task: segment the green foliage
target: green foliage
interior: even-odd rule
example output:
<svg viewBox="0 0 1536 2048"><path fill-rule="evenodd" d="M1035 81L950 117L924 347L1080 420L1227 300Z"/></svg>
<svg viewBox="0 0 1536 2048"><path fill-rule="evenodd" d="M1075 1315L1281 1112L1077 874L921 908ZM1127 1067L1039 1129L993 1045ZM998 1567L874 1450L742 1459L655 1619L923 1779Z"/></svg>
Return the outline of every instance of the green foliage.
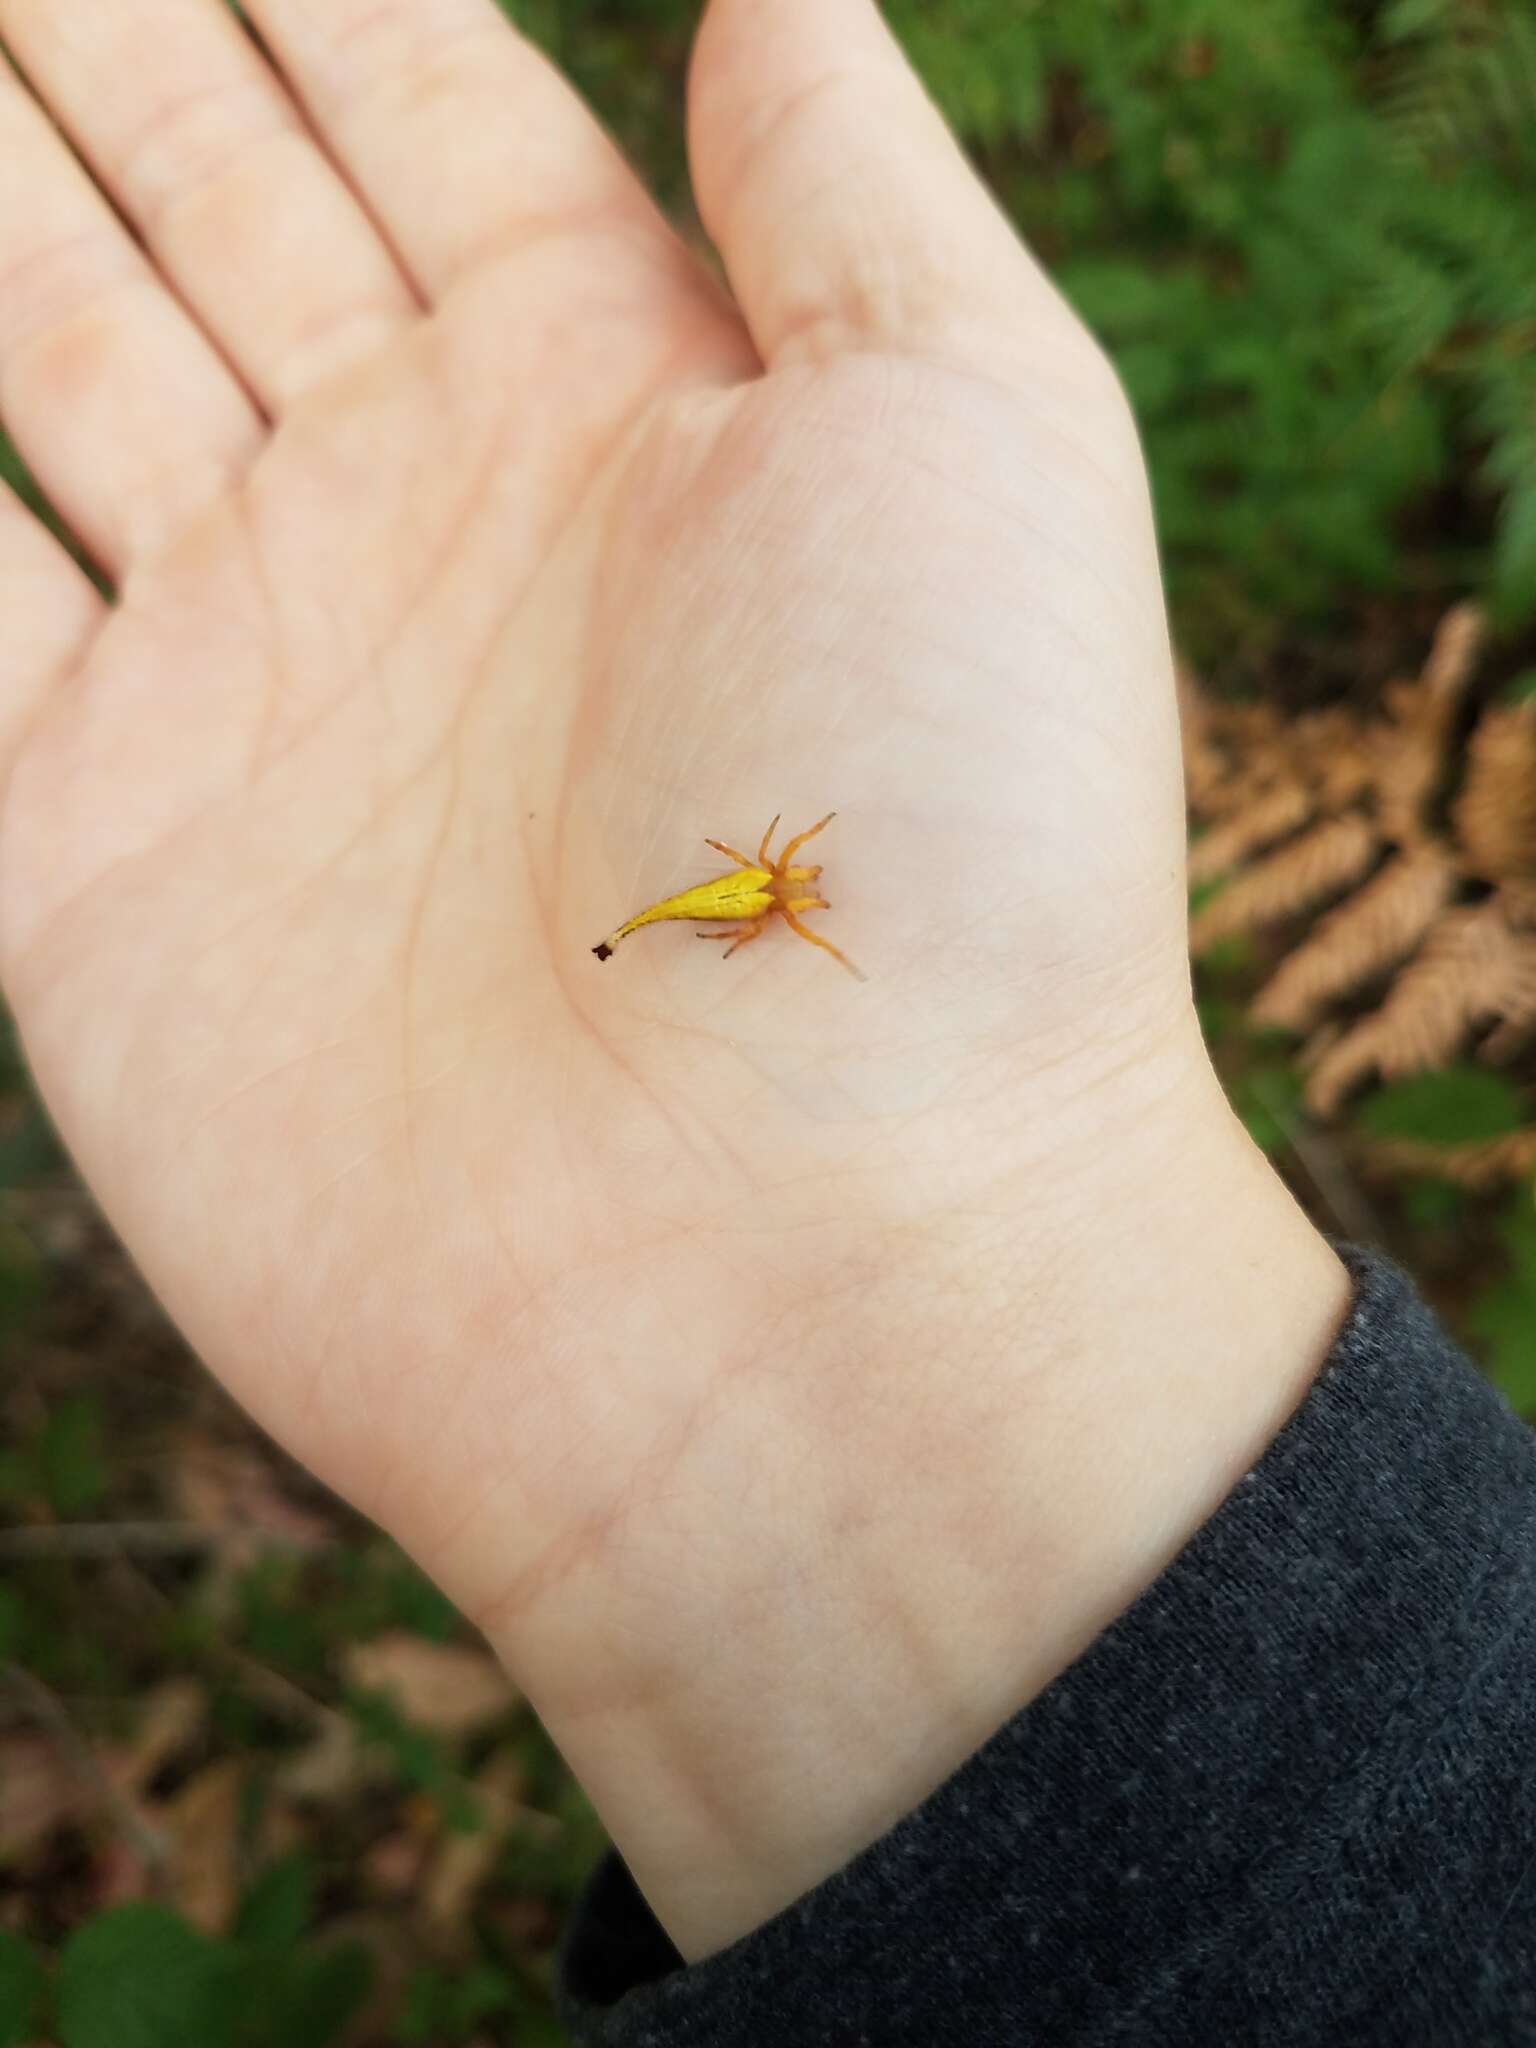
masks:
<svg viewBox="0 0 1536 2048"><path fill-rule="evenodd" d="M665 207L675 214L686 214L691 206L684 147L684 77L693 30L699 13L698 0L496 0L502 11L554 59L638 166Z"/></svg>
<svg viewBox="0 0 1536 2048"><path fill-rule="evenodd" d="M1473 1065L1459 1065L1398 1080L1367 1097L1358 1110L1359 1127L1375 1138L1448 1146L1498 1138L1519 1128L1526 1121L1520 1092L1503 1076Z"/></svg>
<svg viewBox="0 0 1536 2048"><path fill-rule="evenodd" d="M369 1997L374 1975L372 1959L359 1943L345 1942L256 1952L242 1959L236 1979L239 2005L235 2048L326 2048L336 2042Z"/></svg>
<svg viewBox="0 0 1536 2048"><path fill-rule="evenodd" d="M450 1973L432 1968L421 1968L411 1978L394 2037L401 2044L453 2044L467 2041L485 2021L517 2012L522 2004L513 1978L493 1965L483 1963Z"/></svg>
<svg viewBox="0 0 1536 2048"><path fill-rule="evenodd" d="M273 1864L253 1882L242 1900L235 1925L239 1939L262 1949L289 1947L298 1941L311 1923L314 1903L314 1874L307 1858L296 1853Z"/></svg>
<svg viewBox="0 0 1536 2048"><path fill-rule="evenodd" d="M531 1731L526 1751L533 1785L532 1800L539 1811L552 1813L561 1824L556 1832L514 1831L503 1847L498 1867L501 1880L517 1890L552 1900L563 1911L572 1907L606 1842L602 1827L587 1798L541 1730Z"/></svg>
<svg viewBox="0 0 1536 2048"><path fill-rule="evenodd" d="M12 1585L0 1581L0 1664L15 1662L27 1622L26 1605L19 1591Z"/></svg>
<svg viewBox="0 0 1536 2048"><path fill-rule="evenodd" d="M1219 987L1241 981L1251 975L1259 955L1253 935L1246 933L1233 933L1218 940L1204 950L1199 963L1202 983Z"/></svg>
<svg viewBox="0 0 1536 2048"><path fill-rule="evenodd" d="M292 1876L279 1880L262 1911L266 1922L240 1940L223 1940L200 1933L169 1908L142 1902L101 1913L70 1939L61 1956L57 1990L57 2027L62 2048L196 2048L330 2048L358 2012L371 1990L372 1964L358 1944L300 1947Z"/></svg>
<svg viewBox="0 0 1536 2048"><path fill-rule="evenodd" d="M0 435L0 484L14 491L35 511L44 512L44 501L25 465L13 445Z"/></svg>
<svg viewBox="0 0 1536 2048"><path fill-rule="evenodd" d="M307 1559L295 1553L272 1551L261 1555L241 1576L238 1588L238 1630L244 1647L259 1660L295 1678L322 1675L328 1668L334 1641L328 1629L322 1600L313 1599L314 1588Z"/></svg>
<svg viewBox="0 0 1536 2048"><path fill-rule="evenodd" d="M1304 1116L1301 1097L1301 1078L1292 1064L1264 1063L1250 1068L1239 1080L1234 1091L1234 1105L1252 1140L1267 1153L1279 1152L1289 1143L1291 1131Z"/></svg>
<svg viewBox="0 0 1536 2048"><path fill-rule="evenodd" d="M1413 1178L1401 1191L1400 1206L1405 1220L1417 1231L1426 1235L1454 1229L1466 1218L1467 1192L1457 1183L1432 1175Z"/></svg>
<svg viewBox="0 0 1536 2048"><path fill-rule="evenodd" d="M61 1959L58 1990L58 2029L63 2048L174 2048L193 2040L203 2048L235 2048L238 2011L236 1974L228 1948L194 1930L174 1912L157 1905L136 1902L102 1914L83 1927L66 1945Z"/></svg>
<svg viewBox="0 0 1536 2048"><path fill-rule="evenodd" d="M4 1928L0 1928L0 2048L21 2048L33 2038L35 2023L44 1985L43 1964L28 1944Z"/></svg>
<svg viewBox="0 0 1536 2048"><path fill-rule="evenodd" d="M0 1213L0 1334L24 1323L39 1301L45 1286L42 1266L26 1234ZM13 1489L14 1460L10 1453L0 1452L0 1501Z"/></svg>
<svg viewBox="0 0 1536 2048"><path fill-rule="evenodd" d="M100 1500L109 1483L110 1473L105 1451L103 1406L98 1396L84 1395L62 1399L50 1408L31 1431L0 1453L0 1505L45 1504L61 1519L86 1513Z"/></svg>
<svg viewBox="0 0 1536 2048"><path fill-rule="evenodd" d="M1007 152L960 84L939 93L1072 298L1108 343L1144 425L1169 570L1187 638L1196 644L1277 614L1323 609L1356 587L1399 588L1426 566L1406 560L1405 516L1443 483L1481 488L1470 519L1489 593L1511 618L1536 611L1536 275L1526 253L1535 243L1536 25L1522 8L1390 8L1376 17L1323 0L1110 0L1096 7L999 8L1053 87L1036 119L1022 121ZM1455 578L1449 552L1437 578L1447 590Z"/></svg>
<svg viewBox="0 0 1536 2048"><path fill-rule="evenodd" d="M58 1147L51 1128L28 1085L14 1029L7 1014L0 1009L0 1204L7 1190L29 1184L58 1164ZM0 1209L0 1342L8 1331L22 1327L38 1304L45 1286L42 1265L25 1233ZM4 488L5 443L0 433L0 488ZM0 1476L0 1500L5 1497L5 1480Z"/></svg>
<svg viewBox="0 0 1536 2048"><path fill-rule="evenodd" d="M1245 1030L1245 1016L1240 1003L1223 994L1206 993L1197 981L1196 1011L1202 1034L1213 1051L1221 1049L1228 1042L1240 1039Z"/></svg>
<svg viewBox="0 0 1536 2048"><path fill-rule="evenodd" d="M429 2043L431 2048L455 2048L455 2044L503 2041L515 2048L567 2048L568 2037L552 2018L542 1997L532 1994L515 1972L485 1958L446 1970L426 1965L412 1973L391 2039L406 2048Z"/></svg>
<svg viewBox="0 0 1536 2048"><path fill-rule="evenodd" d="M320 1677L328 1671L337 1645L365 1640L391 1628L405 1628L432 1640L447 1641L461 1624L453 1605L392 1545L381 1540L310 1556L274 1550L259 1557L241 1576L238 1589L238 1626L242 1642L252 1654L295 1678Z"/></svg>
<svg viewBox="0 0 1536 2048"><path fill-rule="evenodd" d="M1040 11L1027 5L999 5L996 0L952 0L938 8L928 0L895 0L886 10L914 65L957 128L975 144L1005 148L1016 136L1038 134L1048 110L1048 48L1032 17Z"/></svg>
<svg viewBox="0 0 1536 2048"><path fill-rule="evenodd" d="M1499 1229L1507 1262L1506 1273L1473 1302L1467 1318L1469 1329L1480 1344L1490 1376L1518 1412L1536 1415L1536 1209L1529 1187L1514 1200Z"/></svg>
<svg viewBox="0 0 1536 2048"><path fill-rule="evenodd" d="M61 1154L56 1136L29 1086L15 1032L8 1014L0 1009L0 1194L10 1187L23 1186L60 1164ZM4 436L0 433L0 458L4 453Z"/></svg>
<svg viewBox="0 0 1536 2048"><path fill-rule="evenodd" d="M106 587L94 566L88 562L47 501L28 468L5 433L0 429L0 488L14 491L61 540L101 589ZM4 622L0 619L0 636L4 630Z"/></svg>
<svg viewBox="0 0 1536 2048"><path fill-rule="evenodd" d="M348 1709L361 1734L389 1757L400 1783L432 1798L447 1828L457 1833L474 1834L484 1822L480 1807L453 1761L447 1745L435 1732L415 1725L403 1715L389 1694L355 1688L348 1696Z"/></svg>
<svg viewBox="0 0 1536 2048"><path fill-rule="evenodd" d="M461 1617L446 1596L392 1544L377 1542L342 1553L332 1565L336 1590L329 1607L329 1622L336 1633L357 1641L393 1628L404 1628L439 1643L452 1639L462 1627Z"/></svg>
<svg viewBox="0 0 1536 2048"><path fill-rule="evenodd" d="M90 1510L106 1491L109 1476L104 1450L103 1415L100 1399L87 1395L64 1400L51 1411L43 1426L37 1448L39 1474L46 1500L61 1517L75 1516Z"/></svg>

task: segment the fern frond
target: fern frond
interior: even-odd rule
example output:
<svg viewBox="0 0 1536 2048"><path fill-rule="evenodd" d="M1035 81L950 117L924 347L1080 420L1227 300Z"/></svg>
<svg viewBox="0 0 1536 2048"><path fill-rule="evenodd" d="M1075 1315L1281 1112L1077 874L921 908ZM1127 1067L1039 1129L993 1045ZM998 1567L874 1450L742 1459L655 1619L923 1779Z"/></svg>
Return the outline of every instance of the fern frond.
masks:
<svg viewBox="0 0 1536 2048"><path fill-rule="evenodd" d="M1335 1039L1313 1065L1303 1092L1309 1107L1324 1117L1335 1114L1350 1091L1374 1074L1389 1080L1449 1063L1474 1030L1536 994L1536 941L1513 930L1497 897L1475 908L1450 910L1434 925L1418 955L1406 966L1379 1008Z"/></svg>
<svg viewBox="0 0 1536 2048"><path fill-rule="evenodd" d="M1342 810L1369 791L1375 768L1369 751L1363 743L1358 718L1341 709L1315 714L1301 721L1296 750L1299 763L1317 791L1320 807L1334 811Z"/></svg>
<svg viewBox="0 0 1536 2048"><path fill-rule="evenodd" d="M1197 880L1229 877L1191 920L1192 952L1337 898L1281 960L1249 1007L1254 1024L1310 1034L1298 1055L1308 1108L1327 1118L1370 1076L1396 1080L1444 1066L1479 1035L1482 1058L1504 1060L1536 1038L1536 698L1486 708L1464 745L1459 715L1485 628L1480 608L1464 603L1443 616L1420 675L1385 686L1381 711L1371 718L1346 705L1288 720L1202 698L1196 711L1203 764L1196 813L1209 827L1193 848L1190 873ZM1349 998L1383 974L1392 982L1374 1013L1350 1016ZM1512 1172L1516 1150L1488 1148L1469 1159L1468 1172Z"/></svg>
<svg viewBox="0 0 1536 2048"><path fill-rule="evenodd" d="M1522 8L1503 7L1479 16L1467 9L1458 12L1455 34L1436 36L1419 60L1400 68L1395 84L1383 97L1383 109L1399 142L1419 157L1421 166L1446 171L1480 164L1506 167L1515 174L1536 170L1536 22Z"/></svg>
<svg viewBox="0 0 1536 2048"><path fill-rule="evenodd" d="M1428 845L1396 858L1320 922L1314 932L1287 957L1253 1001L1250 1014L1258 1025L1300 1031L1311 1025L1328 1002L1352 990L1412 952L1453 893L1458 876L1454 863L1439 849Z"/></svg>
<svg viewBox="0 0 1536 2048"><path fill-rule="evenodd" d="M1536 700L1519 704L1495 706L1486 711L1468 740L1466 779L1452 809L1452 824L1472 874L1493 882L1520 879L1536 881Z"/></svg>
<svg viewBox="0 0 1536 2048"><path fill-rule="evenodd" d="M1382 1140L1370 1144L1370 1157L1383 1166L1410 1173L1429 1173L1477 1192L1485 1192L1536 1173L1536 1125L1492 1138L1449 1147L1408 1140Z"/></svg>
<svg viewBox="0 0 1536 2048"><path fill-rule="evenodd" d="M1175 660L1175 680L1187 802L1196 815L1207 816L1231 777L1230 760L1212 738L1214 711L1191 669L1181 660Z"/></svg>
<svg viewBox="0 0 1536 2048"><path fill-rule="evenodd" d="M1447 613L1440 623L1421 676L1414 683L1396 685L1388 694L1389 717L1372 732L1370 744L1376 759L1375 780L1378 813L1384 837L1399 845L1413 844L1424 836L1427 808L1444 774L1447 740L1480 647L1484 629L1482 612L1474 604L1461 604Z"/></svg>
<svg viewBox="0 0 1536 2048"><path fill-rule="evenodd" d="M1245 807L1257 792L1270 786L1285 773L1287 760L1282 723L1274 707L1267 703L1240 705L1213 703L1204 693L1192 671L1182 660L1174 666L1188 805L1199 817L1214 818Z"/></svg>
<svg viewBox="0 0 1536 2048"><path fill-rule="evenodd" d="M1447 266L1430 256L1389 242L1370 249L1361 287L1361 312L1371 329L1380 353L1384 380L1398 379L1422 367L1455 330L1464 312L1459 280Z"/></svg>
<svg viewBox="0 0 1536 2048"><path fill-rule="evenodd" d="M1229 882L1191 921L1190 945L1197 955L1221 939L1249 931L1262 924L1311 907L1363 877L1376 858L1381 842L1373 826L1360 815L1349 815L1320 822Z"/></svg>
<svg viewBox="0 0 1536 2048"><path fill-rule="evenodd" d="M1481 1050L1484 1058L1501 1062L1511 1058L1522 1049L1536 1030L1536 936L1512 921L1511 932L1515 963L1510 986L1500 1006L1500 1019L1482 1042Z"/></svg>
<svg viewBox="0 0 1536 2048"><path fill-rule="evenodd" d="M1440 703L1454 706L1469 679L1482 643L1486 623L1481 608L1474 603L1464 602L1451 608L1438 623L1420 679L1421 686L1428 696Z"/></svg>
<svg viewBox="0 0 1536 2048"><path fill-rule="evenodd" d="M1246 857L1288 835L1313 818L1315 800L1299 783L1290 782L1256 795L1252 802L1231 812L1190 846L1188 865L1189 880L1196 884L1222 877Z"/></svg>

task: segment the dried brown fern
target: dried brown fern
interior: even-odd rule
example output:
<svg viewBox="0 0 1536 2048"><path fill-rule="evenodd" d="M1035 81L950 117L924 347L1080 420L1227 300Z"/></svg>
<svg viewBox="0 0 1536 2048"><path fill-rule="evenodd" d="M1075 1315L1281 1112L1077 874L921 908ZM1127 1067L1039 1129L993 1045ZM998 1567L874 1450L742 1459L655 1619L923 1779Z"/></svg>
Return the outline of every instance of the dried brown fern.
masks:
<svg viewBox="0 0 1536 2048"><path fill-rule="evenodd" d="M1455 890L1457 877L1453 863L1434 845L1422 845L1393 859L1319 923L1314 932L1289 954L1252 1002L1252 1017L1262 1026L1303 1031L1316 1023L1328 1004L1411 954Z"/></svg>
<svg viewBox="0 0 1536 2048"><path fill-rule="evenodd" d="M1323 1115L1333 1114L1356 1085L1376 1074L1388 1081L1448 1064L1474 1032L1513 1009L1536 1003L1536 940L1514 932L1496 898L1476 907L1450 910L1436 921L1420 949L1401 970L1380 1007L1330 1043L1310 1065L1306 1093L1309 1104Z"/></svg>
<svg viewBox="0 0 1536 2048"><path fill-rule="evenodd" d="M1364 743L1373 763L1375 808L1384 838L1402 846L1416 844L1426 832L1426 811L1447 770L1447 742L1481 642L1483 621L1475 606L1465 605L1454 608L1440 623L1422 675L1414 682L1393 684L1385 694L1388 718L1367 728Z"/></svg>
<svg viewBox="0 0 1536 2048"><path fill-rule="evenodd" d="M1227 874L1251 853L1270 844L1311 820L1315 810L1315 797L1298 783L1288 782L1255 791L1249 803L1226 814L1190 846L1188 862L1189 881L1198 884Z"/></svg>
<svg viewBox="0 0 1536 2048"><path fill-rule="evenodd" d="M1507 1058L1536 1034L1536 705L1495 704L1481 713L1464 744L1462 710L1483 633L1477 608L1465 604L1445 615L1420 676L1390 685L1374 715L1338 708L1286 722L1271 706L1226 707L1202 695L1190 677L1181 677L1181 703L1190 739L1188 801L1201 832L1190 849L1193 881L1226 880L1191 919L1191 947L1198 956L1220 939L1323 910L1288 951L1251 1006L1255 1022L1310 1034L1302 1053L1308 1105L1319 1115L1333 1115L1358 1085L1441 1067L1474 1043L1487 1058ZM1470 1147L1430 1148L1439 1168L1479 1185L1536 1167L1535 1129ZM1390 973L1390 982L1374 1010L1350 1014L1363 991ZM1414 1147L1383 1147L1401 1162Z"/></svg>
<svg viewBox="0 0 1536 2048"><path fill-rule="evenodd" d="M1429 1173L1483 1193L1512 1180L1536 1174L1536 1124L1499 1137L1447 1146L1404 1140L1378 1140L1372 1147L1372 1156L1381 1164L1406 1172Z"/></svg>
<svg viewBox="0 0 1536 2048"><path fill-rule="evenodd" d="M1367 873L1381 845L1373 826L1363 816L1348 814L1316 823L1253 866L1236 875L1191 921L1191 947L1197 954L1221 938L1236 935L1318 903Z"/></svg>
<svg viewBox="0 0 1536 2048"><path fill-rule="evenodd" d="M1468 741L1465 782L1451 810L1452 825L1471 872L1490 882L1529 882L1536 874L1536 701L1493 707L1486 712Z"/></svg>

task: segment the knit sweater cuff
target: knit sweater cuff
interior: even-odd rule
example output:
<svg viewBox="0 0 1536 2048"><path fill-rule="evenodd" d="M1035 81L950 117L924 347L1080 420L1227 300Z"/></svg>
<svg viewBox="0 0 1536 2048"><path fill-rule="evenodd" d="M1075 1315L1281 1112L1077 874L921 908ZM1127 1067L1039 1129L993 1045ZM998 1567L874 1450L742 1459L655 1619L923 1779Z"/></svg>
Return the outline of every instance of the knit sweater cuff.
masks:
<svg viewBox="0 0 1536 2048"><path fill-rule="evenodd" d="M1523 1880L1536 1828L1532 1619L1536 1612L1536 1440L1445 1338L1400 1272L1372 1255L1342 1250L1356 1281L1349 1320L1300 1408L1262 1458L1144 1595L916 1810L825 1882L724 1951L686 1968L616 1854L601 1862L580 1901L560 1959L561 2016L582 2048L703 2048L703 2044L886 2044L1377 2039L1517 2039L1500 2031L1463 2033L1482 1999L1507 2014L1532 1993L1480 1936Z"/></svg>

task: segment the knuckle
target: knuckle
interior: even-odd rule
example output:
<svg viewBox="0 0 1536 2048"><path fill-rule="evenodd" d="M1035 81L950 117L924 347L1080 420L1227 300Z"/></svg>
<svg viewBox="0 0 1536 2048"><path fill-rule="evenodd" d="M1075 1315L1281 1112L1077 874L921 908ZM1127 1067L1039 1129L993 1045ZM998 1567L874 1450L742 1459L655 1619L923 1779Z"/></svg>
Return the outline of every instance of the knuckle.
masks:
<svg viewBox="0 0 1536 2048"><path fill-rule="evenodd" d="M83 331L80 345L88 348L95 326L106 323L106 304L143 281L142 264L131 244L93 225L74 233L40 240L14 254L0 266L0 357L10 360L46 345L51 336L66 337L78 328Z"/></svg>
<svg viewBox="0 0 1536 2048"><path fill-rule="evenodd" d="M503 46L507 30L501 16L461 5L459 0L374 0L354 8L333 35L330 52L336 88L346 97L415 105L464 91L483 76L482 56L493 44Z"/></svg>
<svg viewBox="0 0 1536 2048"><path fill-rule="evenodd" d="M139 562L148 561L174 543L194 520L215 505L228 499L244 479L247 466L234 449L219 451L201 448L146 463L124 493L127 508L124 537L128 553Z"/></svg>
<svg viewBox="0 0 1536 2048"><path fill-rule="evenodd" d="M152 235L187 197L216 186L254 154L297 135L296 119L259 80L239 78L205 85L157 103L120 142L115 169L116 181L147 233Z"/></svg>
<svg viewBox="0 0 1536 2048"><path fill-rule="evenodd" d="M279 404L291 404L306 392L323 385L377 354L400 330L400 307L382 295L360 295L330 300L307 318L299 319L287 334L280 361L274 372L274 390Z"/></svg>

